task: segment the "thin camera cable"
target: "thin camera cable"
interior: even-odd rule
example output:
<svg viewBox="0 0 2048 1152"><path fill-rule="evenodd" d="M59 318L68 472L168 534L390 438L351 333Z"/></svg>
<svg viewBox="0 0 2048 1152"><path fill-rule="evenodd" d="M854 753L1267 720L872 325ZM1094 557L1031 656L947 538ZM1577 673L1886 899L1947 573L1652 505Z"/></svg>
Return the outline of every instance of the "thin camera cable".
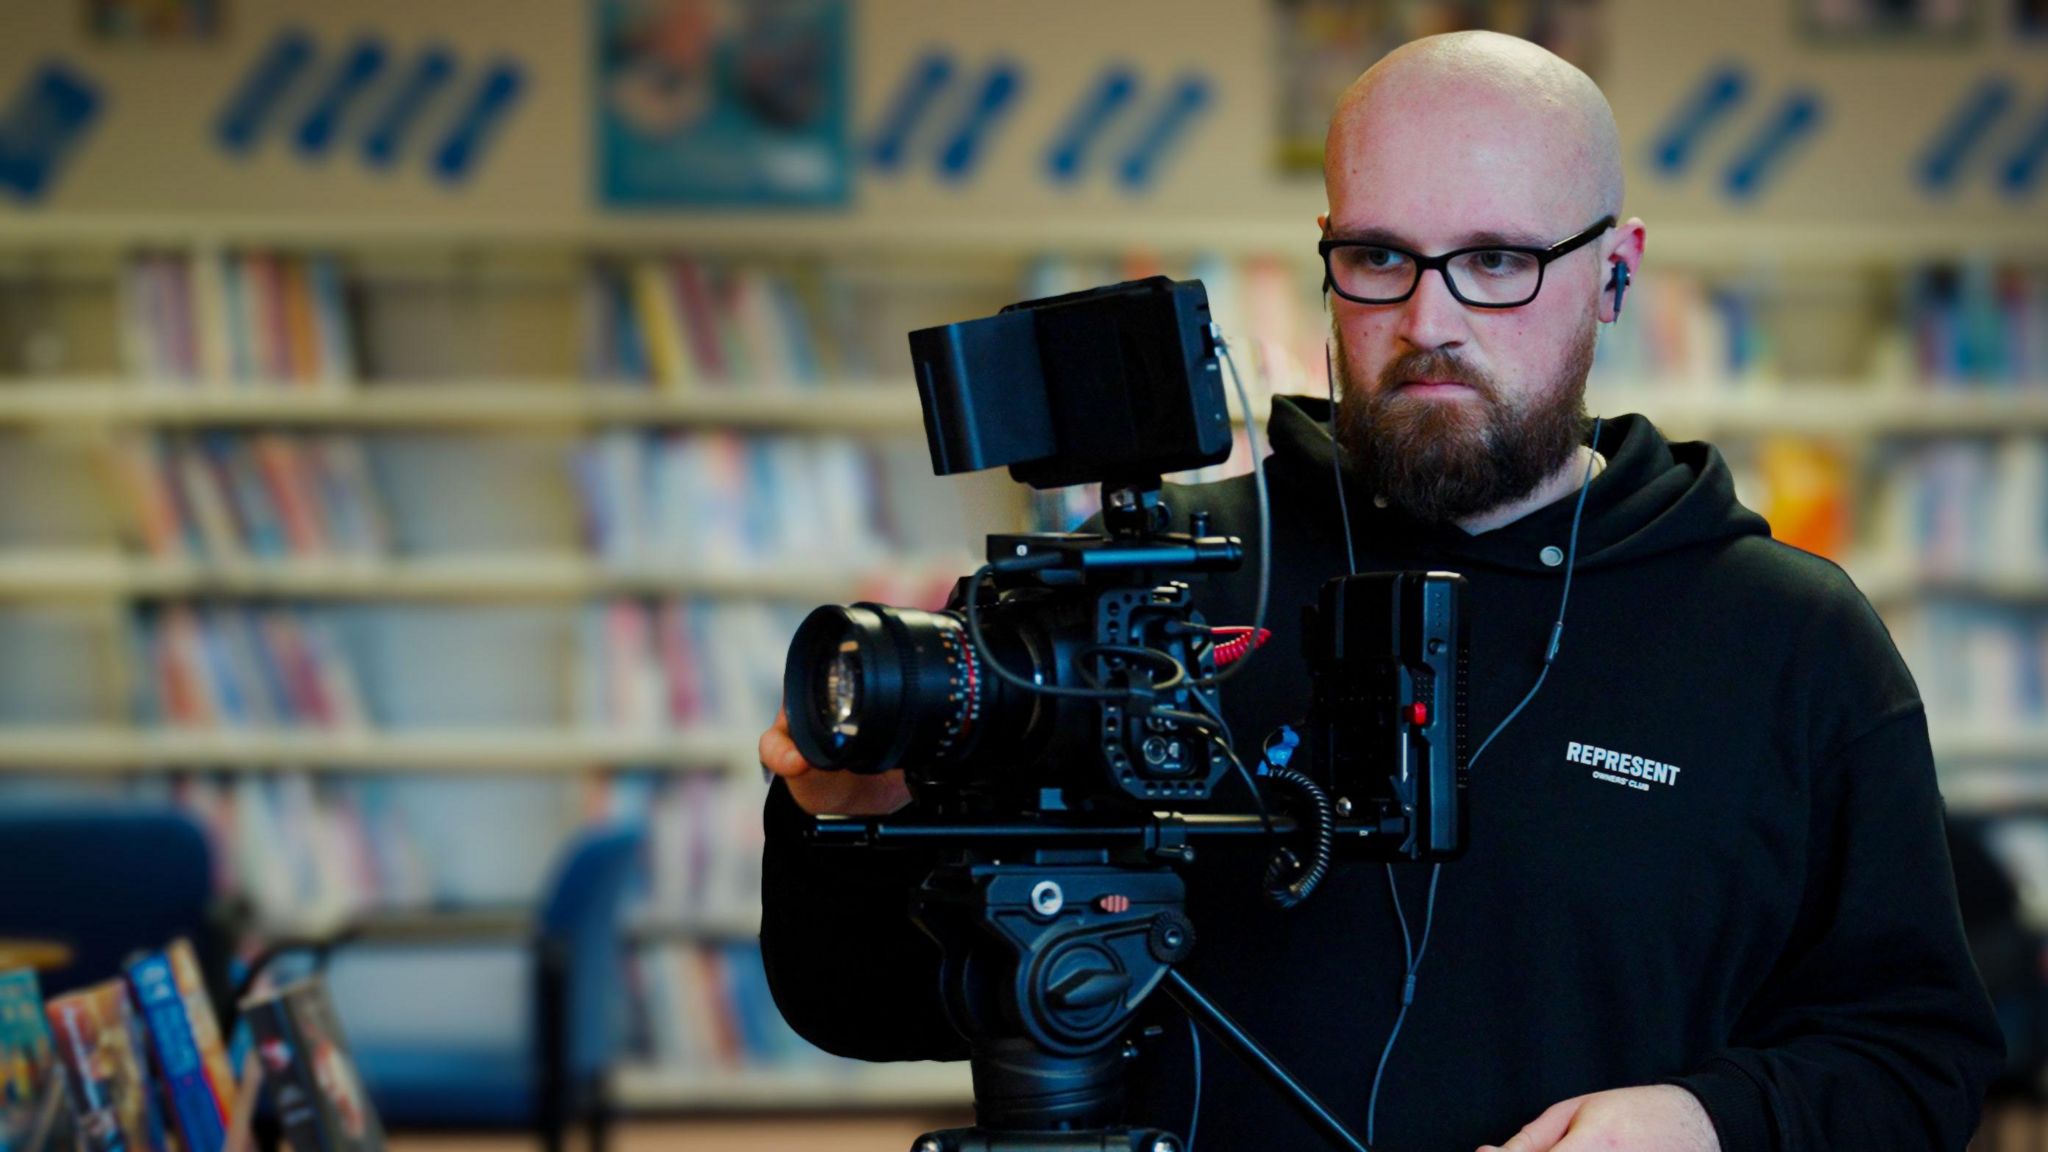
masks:
<svg viewBox="0 0 2048 1152"><path fill-rule="evenodd" d="M1341 469L1341 451L1336 436L1337 406L1338 402L1330 345L1326 340L1325 354L1326 364L1326 378L1330 403L1330 420L1332 473L1337 495L1344 533L1348 572L1355 575L1358 567L1352 536L1352 532L1345 487Z"/></svg>
<svg viewBox="0 0 2048 1152"><path fill-rule="evenodd" d="M1391 1052L1414 999L1418 973L1432 930L1442 863L1433 864L1419 945L1413 945L1391 862L1384 866L1403 941L1406 966L1401 1005L1380 1058L1369 1097L1366 1138L1368 1145L1374 1140L1377 1100ZM1574 508L1559 608L1548 640L1538 676L1517 705L1494 728L1467 761L1468 772L1506 727L1521 714L1541 688L1559 650L1576 558L1576 549L1585 500L1598 455L1597 446L1603 419L1595 417L1590 440L1592 447ZM1339 446L1335 440L1337 398L1332 354L1326 342L1326 376L1330 398L1333 470L1350 574L1357 575L1357 561L1341 469Z"/></svg>
<svg viewBox="0 0 2048 1152"><path fill-rule="evenodd" d="M1217 350L1230 375L1244 419L1259 512L1259 562L1255 612L1248 634L1256 638L1263 628L1268 606L1271 569L1271 513L1266 473L1263 464L1263 445L1258 422L1250 404L1249 395L1228 344L1216 328L1214 335ZM1205 678L1194 681L1196 687L1211 687L1222 684L1238 674L1252 659L1259 647L1255 639L1251 649L1224 668Z"/></svg>

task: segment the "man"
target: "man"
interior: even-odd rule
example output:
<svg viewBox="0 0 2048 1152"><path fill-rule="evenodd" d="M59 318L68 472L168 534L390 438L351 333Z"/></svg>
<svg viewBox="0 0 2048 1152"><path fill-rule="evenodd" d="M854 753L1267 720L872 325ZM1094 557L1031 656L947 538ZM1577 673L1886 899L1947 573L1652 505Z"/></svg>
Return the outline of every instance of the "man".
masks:
<svg viewBox="0 0 2048 1152"><path fill-rule="evenodd" d="M1256 857L1211 850L1189 875L1189 911L1201 940L1184 969L1353 1126L1383 1148L1681 1152L1963 1148L2003 1045L1961 937L1925 723L1915 688L1880 621L1836 566L1771 541L1762 520L1735 502L1726 465L1707 444L1670 444L1641 416L1613 418L1589 445L1582 398L1597 322L1617 320L1645 244L1640 220L1618 223L1623 179L1612 112L1587 76L1532 44L1493 34L1457 34L1410 43L1359 78L1333 115L1325 160L1332 344L1342 404L1279 399L1270 419L1274 643L1222 695L1242 752L1302 713L1310 693L1295 618L1322 580L1349 570L1454 569L1469 579L1473 740L1498 726L1542 672L1568 568L1573 584L1560 647L1539 693L1473 765L1470 851L1444 868L1340 865L1301 908L1280 912L1258 900ZM962 1057L934 989L935 949L904 923L903 899L928 862L825 857L796 840L797 810L886 813L906 800L900 780L808 771L779 724L762 737L762 761L782 778L769 799L763 943L776 998L795 1027L826 1048L872 1059ZM1221 1149L1312 1149L1327 1145L1277 1097L1211 1044L1201 1090L1200 1143ZM1169 1026L1132 1069L1132 1115L1185 1132L1193 1096L1188 1027L1157 997L1149 1018ZM1255 528L1249 482L1168 491L1176 516L1207 508L1224 531ZM1253 581L1246 572L1196 587L1211 623L1249 622Z"/></svg>

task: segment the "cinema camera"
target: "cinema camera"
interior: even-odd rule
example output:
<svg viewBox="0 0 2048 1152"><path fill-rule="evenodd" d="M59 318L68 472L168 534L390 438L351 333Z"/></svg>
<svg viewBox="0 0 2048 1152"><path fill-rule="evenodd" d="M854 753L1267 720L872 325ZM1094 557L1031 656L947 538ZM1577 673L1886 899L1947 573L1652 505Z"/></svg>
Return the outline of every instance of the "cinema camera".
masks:
<svg viewBox="0 0 2048 1152"><path fill-rule="evenodd" d="M914 803L885 819L815 817L808 833L817 844L927 847L940 862L912 897L910 915L942 948L942 989L951 1021L970 1042L977 1126L923 1135L914 1152L1176 1152L1181 1140L1166 1130L1118 1125L1135 1009L1158 988L1245 1057L1340 1147L1365 1147L1174 966L1194 947L1178 866L1207 838L1268 838L1267 897L1285 907L1309 897L1338 852L1371 859L1443 860L1463 851L1466 823L1463 579L1449 573L1376 573L1331 579L1304 613L1314 690L1302 727L1308 737L1290 765L1291 739L1269 740L1255 779L1234 754L1218 696L1262 642L1270 568L1270 515L1261 474L1257 609L1250 625L1209 625L1183 575L1236 571L1245 558L1239 538L1212 534L1207 512L1191 509L1181 533L1161 500L1161 475L1222 462L1233 447L1221 369L1228 365L1242 406L1249 407L1200 282L1154 278L1010 305L994 316L909 334L935 474L1003 467L1037 489L1098 482L1104 495L1100 532L990 535L985 566L957 584L942 612L864 603L816 608L795 633L785 668L785 702L795 746L815 768L870 773L901 769ZM1227 811L1223 779L1235 769L1255 811Z"/></svg>

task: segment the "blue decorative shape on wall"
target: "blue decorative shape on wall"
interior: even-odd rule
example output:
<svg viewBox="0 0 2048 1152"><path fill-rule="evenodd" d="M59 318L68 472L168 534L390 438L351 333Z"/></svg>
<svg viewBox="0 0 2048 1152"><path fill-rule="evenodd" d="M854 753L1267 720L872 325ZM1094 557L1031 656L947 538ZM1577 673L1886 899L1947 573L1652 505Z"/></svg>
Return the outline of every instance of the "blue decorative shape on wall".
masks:
<svg viewBox="0 0 2048 1152"><path fill-rule="evenodd" d="M1102 71L1094 84L1083 96L1049 148L1046 159L1049 176L1056 183L1073 183L1081 177L1088 163L1090 150L1138 92L1138 77L1127 65L1115 64Z"/></svg>
<svg viewBox="0 0 2048 1152"><path fill-rule="evenodd" d="M104 100L97 86L88 78L58 60L44 64L10 104L0 120L0 185L27 201L39 200L47 192L64 162L77 147L101 111Z"/></svg>
<svg viewBox="0 0 2048 1152"><path fill-rule="evenodd" d="M2000 182L2005 193L2012 198L2022 198L2032 194L2048 169L2048 102L2044 102L2018 144L2001 166Z"/></svg>
<svg viewBox="0 0 2048 1152"><path fill-rule="evenodd" d="M508 60L499 60L490 67L475 89L433 157L432 170L443 182L458 183L469 177L493 134L519 99L525 87L524 72L518 65Z"/></svg>
<svg viewBox="0 0 2048 1152"><path fill-rule="evenodd" d="M1118 167L1119 180L1129 191L1143 190L1155 181L1178 144L1186 138L1190 126L1212 101L1211 84L1201 75L1187 75L1177 81L1151 120L1138 131Z"/></svg>
<svg viewBox="0 0 2048 1152"><path fill-rule="evenodd" d="M1955 186L1962 170L1971 155L1988 136L2014 100L2013 85L2003 77L1985 78L1960 101L1951 115L1929 141L1918 166L1918 175L1922 184L1931 191L1945 191Z"/></svg>
<svg viewBox="0 0 2048 1152"><path fill-rule="evenodd" d="M232 154L244 154L252 150L283 102L314 60L315 47L309 36L299 30L287 30L278 34L227 101L216 121L215 136L222 147Z"/></svg>
<svg viewBox="0 0 2048 1152"><path fill-rule="evenodd" d="M1726 172L1725 189L1731 197L1743 200L1752 199L1759 195L1770 180L1782 170L1804 142L1818 129L1823 117L1823 105L1818 93L1804 88L1788 94L1775 111L1737 153Z"/></svg>
<svg viewBox="0 0 2048 1152"><path fill-rule="evenodd" d="M969 179L1008 110L1013 107L1021 92L1024 81L1019 67L1011 61L999 61L991 66L940 153L938 167L941 177L957 182Z"/></svg>
<svg viewBox="0 0 2048 1152"><path fill-rule="evenodd" d="M387 58L387 50L381 42L370 37L358 41L341 61L311 104L296 133L295 139L299 151L309 157L322 156L338 136L351 105L363 94L382 72Z"/></svg>
<svg viewBox="0 0 2048 1152"><path fill-rule="evenodd" d="M395 164L409 134L455 72L455 62L451 53L442 47L433 47L421 52L388 100L372 119L370 128L362 142L362 153L366 162L377 168L390 168Z"/></svg>
<svg viewBox="0 0 2048 1152"><path fill-rule="evenodd" d="M926 122L956 73L954 61L945 51L936 48L928 51L913 64L882 119L868 147L869 163L882 171L893 172L901 168L920 127Z"/></svg>
<svg viewBox="0 0 2048 1152"><path fill-rule="evenodd" d="M1707 135L1736 109L1746 97L1750 82L1745 71L1732 64L1713 69L1677 108L1662 130L1654 137L1651 154L1652 167L1665 176L1677 177L1687 168Z"/></svg>

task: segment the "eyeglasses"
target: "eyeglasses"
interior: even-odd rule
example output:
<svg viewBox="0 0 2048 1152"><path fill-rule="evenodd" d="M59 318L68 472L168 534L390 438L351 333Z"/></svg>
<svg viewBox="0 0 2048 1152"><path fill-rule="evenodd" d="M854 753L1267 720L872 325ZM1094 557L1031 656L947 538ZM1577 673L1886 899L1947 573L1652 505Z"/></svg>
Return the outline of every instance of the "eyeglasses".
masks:
<svg viewBox="0 0 2048 1152"><path fill-rule="evenodd" d="M1368 240L1324 239L1317 245L1326 269L1325 287L1347 300L1363 304L1396 304L1411 298L1425 269L1439 270L1456 300L1470 307L1496 309L1519 307L1532 301L1540 290L1547 264L1579 248L1616 224L1615 217L1608 216L1586 229L1547 248L1492 245L1459 249L1430 257L1394 245Z"/></svg>

